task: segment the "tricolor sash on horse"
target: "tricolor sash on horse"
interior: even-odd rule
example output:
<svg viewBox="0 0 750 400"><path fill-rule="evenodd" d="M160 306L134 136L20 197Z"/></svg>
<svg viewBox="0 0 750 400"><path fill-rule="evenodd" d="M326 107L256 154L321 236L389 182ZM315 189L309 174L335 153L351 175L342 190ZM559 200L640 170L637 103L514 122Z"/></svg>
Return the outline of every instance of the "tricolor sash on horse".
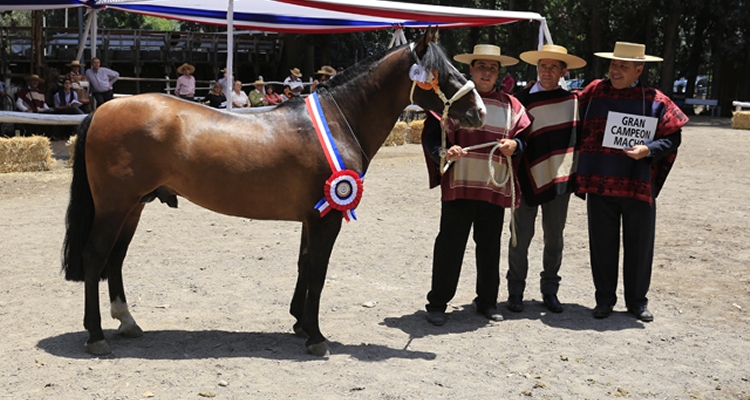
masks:
<svg viewBox="0 0 750 400"><path fill-rule="evenodd" d="M347 222L353 219L357 219L354 210L359 203L363 192L362 175L352 170L346 169L327 122L323 111L321 107L318 92L314 92L305 99L306 107L311 118L318 138L333 174L327 179L324 189L324 197L315 206L323 218L332 208L341 211Z"/></svg>

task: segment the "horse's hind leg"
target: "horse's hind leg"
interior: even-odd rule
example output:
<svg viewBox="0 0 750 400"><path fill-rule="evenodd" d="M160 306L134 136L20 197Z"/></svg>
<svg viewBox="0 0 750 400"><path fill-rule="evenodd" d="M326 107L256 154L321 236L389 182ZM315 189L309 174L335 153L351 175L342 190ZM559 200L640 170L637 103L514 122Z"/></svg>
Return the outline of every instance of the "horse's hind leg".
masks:
<svg viewBox="0 0 750 400"><path fill-rule="evenodd" d="M127 217L129 210L119 214L115 213L98 212L91 229L88 240L83 251L83 257L85 288L85 306L84 325L90 336L86 343L86 350L93 354L101 355L110 353L110 346L106 343L101 325L101 317L99 303L99 280L107 275L103 274L107 260L119 236L124 221Z"/></svg>
<svg viewBox="0 0 750 400"><path fill-rule="evenodd" d="M143 335L143 331L136 323L129 311L124 290L122 275L122 266L129 245L135 232L144 206L140 205L130 213L111 252L107 262L106 269L108 280L110 299L111 314L112 318L118 319L121 323L118 329L117 333L126 337L139 337Z"/></svg>
<svg viewBox="0 0 750 400"><path fill-rule="evenodd" d="M329 354L329 349L325 338L320 331L319 324L319 317L320 299L326 276L328 264L334 243L341 227L342 222L341 213L331 213L321 220L308 224L307 237L308 242L305 272L301 280L306 281L306 296L304 302L304 310L302 316L302 330L309 335L306 345L309 352L314 355L323 356Z"/></svg>

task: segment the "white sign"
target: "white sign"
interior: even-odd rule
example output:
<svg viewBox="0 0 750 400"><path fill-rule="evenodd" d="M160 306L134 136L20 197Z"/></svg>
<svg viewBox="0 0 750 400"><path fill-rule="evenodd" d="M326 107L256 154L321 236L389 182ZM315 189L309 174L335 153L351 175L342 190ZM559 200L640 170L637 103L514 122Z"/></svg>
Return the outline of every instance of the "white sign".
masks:
<svg viewBox="0 0 750 400"><path fill-rule="evenodd" d="M614 112L609 112L603 138L603 146L606 147L619 149L630 148L636 145L647 144L653 140L658 122L658 118L629 114Z"/></svg>

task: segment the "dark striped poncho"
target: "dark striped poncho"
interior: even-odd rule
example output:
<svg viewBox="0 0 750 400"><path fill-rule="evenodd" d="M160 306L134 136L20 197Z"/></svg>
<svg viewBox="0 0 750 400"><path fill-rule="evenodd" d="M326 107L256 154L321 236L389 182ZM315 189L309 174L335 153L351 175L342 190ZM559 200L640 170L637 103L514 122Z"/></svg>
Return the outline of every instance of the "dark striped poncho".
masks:
<svg viewBox="0 0 750 400"><path fill-rule="evenodd" d="M534 119L526 139L526 146L520 162L518 176L524 201L532 207L550 201L559 194L573 192L577 154L575 150L576 140L576 129L578 121L578 103L575 95L563 89L559 88L554 90L530 93L530 89L523 90L515 95Z"/></svg>
<svg viewBox="0 0 750 400"><path fill-rule="evenodd" d="M581 139L579 145L579 156L576 180L576 195L591 193L609 196L634 198L653 204L653 200L659 193L674 163L681 138L681 128L689 119L665 94L654 88L643 86L639 83L632 88L618 89L613 88L609 80L595 80L586 87L579 97L579 107L581 119ZM623 150L601 147L608 115L610 111L655 117L659 119L653 141L647 144L653 156L637 160L628 157Z"/></svg>

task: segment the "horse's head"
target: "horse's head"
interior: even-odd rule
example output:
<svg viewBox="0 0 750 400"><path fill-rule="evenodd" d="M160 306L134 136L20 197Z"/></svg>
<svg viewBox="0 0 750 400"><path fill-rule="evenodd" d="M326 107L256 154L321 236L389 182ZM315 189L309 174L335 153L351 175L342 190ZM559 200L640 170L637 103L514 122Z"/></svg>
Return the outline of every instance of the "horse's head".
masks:
<svg viewBox="0 0 750 400"><path fill-rule="evenodd" d="M425 110L431 110L442 114L448 106L448 116L458 120L463 127L470 128L478 128L483 125L486 114L486 108L479 94L474 88L473 83L465 78L453 65L446 55L444 50L437 42L437 27L430 27L425 34L412 48L412 52L417 60L410 73L415 86L412 90L412 100Z"/></svg>

